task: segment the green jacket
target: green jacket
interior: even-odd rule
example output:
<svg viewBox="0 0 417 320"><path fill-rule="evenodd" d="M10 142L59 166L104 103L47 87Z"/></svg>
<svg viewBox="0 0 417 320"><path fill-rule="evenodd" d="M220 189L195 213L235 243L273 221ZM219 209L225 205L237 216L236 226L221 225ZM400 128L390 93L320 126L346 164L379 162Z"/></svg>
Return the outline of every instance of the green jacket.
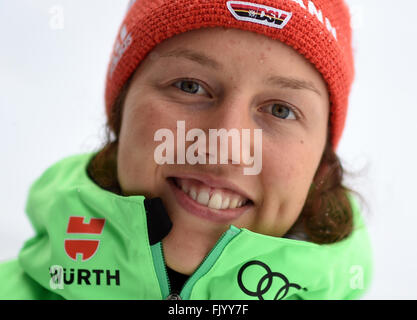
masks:
<svg viewBox="0 0 417 320"><path fill-rule="evenodd" d="M169 282L165 267L161 242L150 237L149 220L161 210L160 204L140 196L120 196L102 189L89 178L86 171L88 162L95 153L88 153L65 158L47 169L31 186L26 207L26 211L35 230L35 236L26 241L17 258L0 264L0 299L166 299L170 293ZM305 241L267 236L231 226L222 236L198 268L186 282L180 294L182 299L339 299L357 299L363 295L371 280L371 253L370 240L354 198L349 195L354 211L354 232L347 238L331 245L319 245Z"/></svg>

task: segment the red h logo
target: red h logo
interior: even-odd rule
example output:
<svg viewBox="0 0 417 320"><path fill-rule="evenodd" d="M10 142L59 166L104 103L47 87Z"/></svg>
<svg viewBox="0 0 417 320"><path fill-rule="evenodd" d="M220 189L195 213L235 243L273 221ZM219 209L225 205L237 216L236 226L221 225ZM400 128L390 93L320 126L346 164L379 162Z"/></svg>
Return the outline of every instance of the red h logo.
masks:
<svg viewBox="0 0 417 320"><path fill-rule="evenodd" d="M72 239L65 239L65 250L68 256L74 260L78 259L77 258L77 254L82 254L82 261L90 259L96 252L99 246L100 240ZM85 234L98 235L102 233L105 223L105 219L95 218L91 218L89 223L84 223L85 217L73 217L72 215L69 219L67 230L67 234Z"/></svg>

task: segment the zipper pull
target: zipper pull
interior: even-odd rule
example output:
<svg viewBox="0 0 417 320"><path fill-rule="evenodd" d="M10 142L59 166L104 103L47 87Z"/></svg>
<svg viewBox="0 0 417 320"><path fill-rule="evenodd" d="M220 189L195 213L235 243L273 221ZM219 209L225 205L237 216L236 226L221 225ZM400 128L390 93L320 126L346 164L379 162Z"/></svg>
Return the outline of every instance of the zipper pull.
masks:
<svg viewBox="0 0 417 320"><path fill-rule="evenodd" d="M166 299L167 300L182 300L181 296L179 294L175 293L171 293Z"/></svg>

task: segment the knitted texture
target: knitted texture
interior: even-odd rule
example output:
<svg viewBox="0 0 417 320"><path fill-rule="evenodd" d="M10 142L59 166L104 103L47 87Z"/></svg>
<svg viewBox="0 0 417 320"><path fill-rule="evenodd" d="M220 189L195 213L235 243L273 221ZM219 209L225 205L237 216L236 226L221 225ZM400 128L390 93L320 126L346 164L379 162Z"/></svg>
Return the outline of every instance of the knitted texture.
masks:
<svg viewBox="0 0 417 320"><path fill-rule="evenodd" d="M128 11L119 31L108 68L106 83L105 99L107 116L110 116L112 107L124 84L151 50L158 44L175 35L199 28L220 26L250 31L262 34L291 46L311 62L322 75L327 84L331 102L330 117L332 147L336 150L345 125L348 106L348 99L354 75L354 67L351 40L350 13L343 0L261 0L243 1L209 0L131 0ZM276 8L275 11L266 7Z"/></svg>

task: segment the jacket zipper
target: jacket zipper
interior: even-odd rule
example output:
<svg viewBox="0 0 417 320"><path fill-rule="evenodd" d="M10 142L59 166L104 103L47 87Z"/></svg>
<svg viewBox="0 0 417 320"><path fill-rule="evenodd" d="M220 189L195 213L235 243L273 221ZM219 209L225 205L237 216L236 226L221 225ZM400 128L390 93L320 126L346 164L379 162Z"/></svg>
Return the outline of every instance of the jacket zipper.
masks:
<svg viewBox="0 0 417 320"><path fill-rule="evenodd" d="M171 300L187 300L190 298L192 289L195 283L210 270L221 254L228 243L242 231L235 226L231 225L229 229L225 232L222 235L211 250L206 256L195 271L187 280L181 290L179 296L171 293L170 284L163 253L162 243L160 242L150 247L151 249L157 276L163 298Z"/></svg>
<svg viewBox="0 0 417 320"><path fill-rule="evenodd" d="M171 290L168 274L166 268L166 264L164 258L163 250L162 246L162 242L159 242L151 246L151 250L154 264L156 273L161 291L162 299L169 297Z"/></svg>

